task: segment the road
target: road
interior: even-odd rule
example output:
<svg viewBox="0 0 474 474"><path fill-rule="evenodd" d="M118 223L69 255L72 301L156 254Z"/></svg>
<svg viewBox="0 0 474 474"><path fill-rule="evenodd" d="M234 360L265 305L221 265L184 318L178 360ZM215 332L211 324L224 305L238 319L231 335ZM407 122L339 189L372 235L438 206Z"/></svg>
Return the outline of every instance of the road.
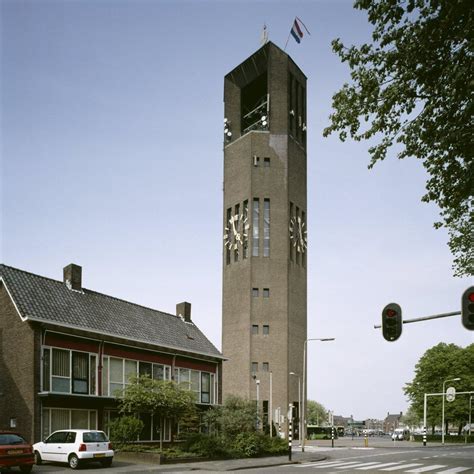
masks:
<svg viewBox="0 0 474 474"><path fill-rule="evenodd" d="M323 473L406 473L455 474L459 473L474 474L474 446L465 446L461 445L440 447L404 446L400 445L393 447L368 448L358 447L333 448L327 447L320 448L314 447L307 447L311 452L327 454L327 459L323 461L287 466L275 467L271 469L251 469L246 472L263 472L269 470L295 474L304 472Z"/></svg>
<svg viewBox="0 0 474 474"><path fill-rule="evenodd" d="M338 440L335 447L331 449L331 444L326 442L311 443L306 449L306 454L316 454L325 456L326 460L265 468L245 469L245 472L259 473L270 471L292 474L310 472L314 474L323 473L361 473L398 474L402 473L455 474L459 473L468 474L474 474L474 445L423 446L417 443L403 442L391 443L386 440L369 439L369 448L364 447L363 440ZM98 465L93 464L85 466L80 470L85 474L117 474L161 472L188 472L192 469L191 465L185 466L142 464L119 461L114 461L112 468L102 468ZM47 463L40 466L35 466L33 472L39 474L71 474L72 470L65 465ZM208 465L209 471L202 465L198 468L202 473L209 472L219 472L215 466ZM294 446L294 459L298 458L299 447Z"/></svg>

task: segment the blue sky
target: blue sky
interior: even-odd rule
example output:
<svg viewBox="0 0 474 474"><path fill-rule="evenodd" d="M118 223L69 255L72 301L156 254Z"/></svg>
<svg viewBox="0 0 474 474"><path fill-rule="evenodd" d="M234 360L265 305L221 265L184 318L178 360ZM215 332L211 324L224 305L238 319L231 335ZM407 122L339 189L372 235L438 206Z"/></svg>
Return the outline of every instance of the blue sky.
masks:
<svg viewBox="0 0 474 474"><path fill-rule="evenodd" d="M348 44L370 40L370 29L364 13L353 10L351 1L187 1L22 1L1 1L1 152L1 260L6 264L61 280L63 265L73 262L83 266L83 286L174 314L176 302L191 301L194 320L216 346L221 347L222 186L223 176L222 128L224 75L258 49L263 23L267 24L270 40L283 48L295 15L301 18L311 32L298 46L291 38L287 50L308 78L308 337L337 337L333 343L308 343L308 395L339 415L382 418L389 412L405 411L407 405L401 387L412 379L415 364L426 349L442 341L466 346L474 339L457 317L405 326L400 341L388 344L374 327L386 302L399 301L407 318L459 310L461 293L473 280L453 278L446 231L431 227L439 214L435 206L420 203L427 174L415 159L389 159L368 171L368 144L321 137L328 123L332 95L348 78L348 70L331 51L330 41L339 36Z"/></svg>

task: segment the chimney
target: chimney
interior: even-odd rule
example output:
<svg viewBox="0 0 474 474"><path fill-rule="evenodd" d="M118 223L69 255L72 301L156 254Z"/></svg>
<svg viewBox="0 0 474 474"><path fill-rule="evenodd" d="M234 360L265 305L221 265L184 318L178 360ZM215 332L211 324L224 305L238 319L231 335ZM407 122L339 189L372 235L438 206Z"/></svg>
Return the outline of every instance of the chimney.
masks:
<svg viewBox="0 0 474 474"><path fill-rule="evenodd" d="M176 305L176 315L183 318L185 322L191 322L191 303L185 302L183 302Z"/></svg>
<svg viewBox="0 0 474 474"><path fill-rule="evenodd" d="M68 266L64 267L63 272L63 280L67 287L73 290L82 291L82 267L74 264L69 264Z"/></svg>

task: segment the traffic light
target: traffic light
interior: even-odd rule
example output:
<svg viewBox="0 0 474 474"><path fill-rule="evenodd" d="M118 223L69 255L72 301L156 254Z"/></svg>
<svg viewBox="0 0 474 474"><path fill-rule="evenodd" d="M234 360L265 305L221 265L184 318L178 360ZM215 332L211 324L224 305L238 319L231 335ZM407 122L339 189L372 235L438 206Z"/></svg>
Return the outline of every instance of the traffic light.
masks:
<svg viewBox="0 0 474 474"><path fill-rule="evenodd" d="M474 330L474 286L470 286L463 294L462 299L462 306L461 310L462 318L462 323L466 329L470 330Z"/></svg>
<svg viewBox="0 0 474 474"><path fill-rule="evenodd" d="M383 308L382 315L382 331L384 339L388 341L393 341L397 340L400 336L402 331L402 311L400 306L396 303L390 303Z"/></svg>

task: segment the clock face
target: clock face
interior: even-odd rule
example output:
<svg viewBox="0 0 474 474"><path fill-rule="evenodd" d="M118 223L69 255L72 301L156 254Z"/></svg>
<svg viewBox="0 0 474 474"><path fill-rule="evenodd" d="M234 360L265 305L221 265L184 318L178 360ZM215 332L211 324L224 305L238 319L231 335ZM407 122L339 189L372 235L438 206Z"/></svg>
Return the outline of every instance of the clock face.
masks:
<svg viewBox="0 0 474 474"><path fill-rule="evenodd" d="M289 229L290 239L293 245L299 253L304 253L307 247L307 232L305 228L305 224L299 216L297 217L292 217L290 221Z"/></svg>
<svg viewBox="0 0 474 474"><path fill-rule="evenodd" d="M227 223L224 234L224 242L226 247L230 250L237 250L238 252L239 246L243 247L247 245L248 239L248 231L249 227L248 218L241 214L236 214L231 216Z"/></svg>

